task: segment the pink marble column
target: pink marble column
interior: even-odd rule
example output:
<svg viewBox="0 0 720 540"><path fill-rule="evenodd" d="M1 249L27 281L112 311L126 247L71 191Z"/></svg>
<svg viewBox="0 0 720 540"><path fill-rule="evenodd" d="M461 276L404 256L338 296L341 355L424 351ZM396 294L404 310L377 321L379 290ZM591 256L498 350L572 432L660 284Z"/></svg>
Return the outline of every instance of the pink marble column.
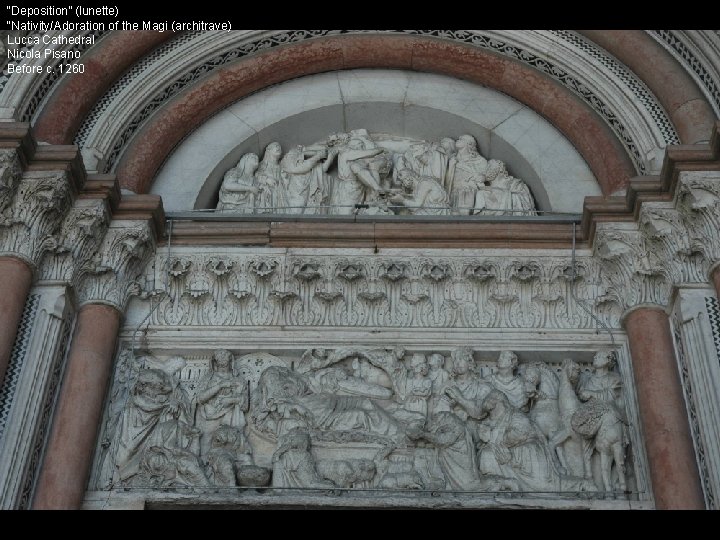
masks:
<svg viewBox="0 0 720 540"><path fill-rule="evenodd" d="M20 323L24 307L32 282L32 271L28 265L20 260L10 257L0 257L0 388L4 379L18 327Z"/></svg>
<svg viewBox="0 0 720 540"><path fill-rule="evenodd" d="M711 281L713 282L716 292L716 296L720 301L720 263L718 263L712 271L711 274Z"/></svg>
<svg viewBox="0 0 720 540"><path fill-rule="evenodd" d="M86 488L102 412L102 407L107 389L115 350L121 315L115 308L97 304L88 304L79 311L65 375L42 468L38 482L33 507L37 509L80 509Z"/></svg>
<svg viewBox="0 0 720 540"><path fill-rule="evenodd" d="M639 308L629 313L624 322L628 335L644 437L649 461L651 480L657 509L701 509L705 508L680 378L667 314L660 308Z"/></svg>

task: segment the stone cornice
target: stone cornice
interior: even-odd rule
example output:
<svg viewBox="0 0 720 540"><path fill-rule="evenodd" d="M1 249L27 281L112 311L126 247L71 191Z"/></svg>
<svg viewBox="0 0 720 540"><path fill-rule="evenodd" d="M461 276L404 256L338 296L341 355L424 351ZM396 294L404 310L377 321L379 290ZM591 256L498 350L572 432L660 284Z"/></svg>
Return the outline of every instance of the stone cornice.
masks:
<svg viewBox="0 0 720 540"><path fill-rule="evenodd" d="M152 231L154 238L158 239L164 236L165 232L165 217L162 204L162 198L157 195L135 195L122 197L119 202L117 207L113 213L113 219L124 220L131 220L148 221Z"/></svg>
<svg viewBox="0 0 720 540"><path fill-rule="evenodd" d="M86 181L87 177L80 153L78 147L73 145L38 145L27 167L27 171L55 171L62 170L66 172L73 188L76 193L81 191Z"/></svg>
<svg viewBox="0 0 720 540"><path fill-rule="evenodd" d="M73 145L38 145L33 135L29 123L23 122L6 122L0 124L0 148L15 149L24 171L62 171L67 173L69 182L75 192L79 192L85 183L87 177L78 147Z"/></svg>
<svg viewBox="0 0 720 540"><path fill-rule="evenodd" d="M625 196L607 197L587 197L583 206L582 238L592 243L597 223L604 222L637 222L642 204L646 202L672 201L676 194L680 173L692 171L720 171L720 121L716 121L709 144L689 145L679 145L668 147L661 172L658 176L637 177L631 180Z"/></svg>
<svg viewBox="0 0 720 540"><path fill-rule="evenodd" d="M0 148L16 149L18 158L24 168L26 167L31 158L35 153L37 144L30 132L30 128L28 123L23 123L10 122L6 123L0 123Z"/></svg>
<svg viewBox="0 0 720 540"><path fill-rule="evenodd" d="M87 175L77 146L68 145L36 145L28 125L20 123L0 124L0 150L5 149L3 175L7 202L4 223L0 230L0 247L3 254L24 260L35 270L40 282L62 282L70 284L77 292L79 303L104 303L123 311L129 297L142 291L137 280L159 237L164 236L164 216L161 197L152 195L122 196L115 175Z"/></svg>
<svg viewBox="0 0 720 540"><path fill-rule="evenodd" d="M83 190L77 197L81 199L86 198L93 198L107 200L111 212L117 211L121 198L120 188L115 176L110 174L98 174L94 175L88 175Z"/></svg>
<svg viewBox="0 0 720 540"><path fill-rule="evenodd" d="M164 216L160 196L146 195L121 197L120 190L116 177L112 174L97 174L87 175L79 149L76 145L57 145L37 144L29 124L24 122L0 122L0 148L15 149L23 171L44 172L56 171L65 173L72 190L78 199L102 199L106 201L113 219L152 220L154 233L160 235L164 234Z"/></svg>
<svg viewBox="0 0 720 540"><path fill-rule="evenodd" d="M349 247L391 248L400 247L471 248L514 248L521 249L570 248L572 244L572 223L555 224L492 222L412 221L394 222L339 222L334 220L316 221L214 221L210 222L177 220L173 222L172 245L263 245L275 247L316 247L320 248ZM587 247L576 229L576 244L578 248Z"/></svg>

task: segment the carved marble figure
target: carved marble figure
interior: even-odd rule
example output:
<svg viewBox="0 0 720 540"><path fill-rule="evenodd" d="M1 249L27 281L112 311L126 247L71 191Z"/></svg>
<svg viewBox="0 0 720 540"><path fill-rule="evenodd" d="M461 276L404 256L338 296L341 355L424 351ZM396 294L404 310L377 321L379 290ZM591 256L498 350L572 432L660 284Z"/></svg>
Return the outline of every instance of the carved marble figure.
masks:
<svg viewBox="0 0 720 540"><path fill-rule="evenodd" d="M477 433L481 445L478 452L478 465L481 473L498 476L515 480L524 491L554 491L558 487L559 473L556 469L547 444L540 430L530 420L526 414L514 408L505 394L493 389L483 401L480 411L472 407L468 407L468 412L471 416L483 418Z"/></svg>
<svg viewBox="0 0 720 540"><path fill-rule="evenodd" d="M484 184L488 161L478 153L476 140L470 135L461 135L456 142L456 154L450 159L447 173L448 179L447 183L451 202L457 214L470 215L475 205L475 197L479 186Z"/></svg>
<svg viewBox="0 0 720 540"><path fill-rule="evenodd" d="M204 457L210 449L216 430L223 426L235 428L242 432L245 428L245 414L248 410L249 402L247 383L242 377L238 377L233 374L233 365L234 355L229 351L221 349L214 352L210 364L210 369L199 382L197 399L198 405L196 416L198 423L203 432L201 439L201 453Z"/></svg>
<svg viewBox="0 0 720 540"><path fill-rule="evenodd" d="M354 214L355 205L362 204L371 194L382 190L379 173L383 165L375 158L382 155L383 150L374 144L368 144L363 138L347 136L346 142L336 143L329 152L328 162L337 157L338 172L331 199L332 212L339 215ZM344 141L341 137L338 141Z"/></svg>
<svg viewBox="0 0 720 540"><path fill-rule="evenodd" d="M528 187L523 181L508 174L504 162L497 160L490 160L485 171L483 184L478 186L478 190L475 197L473 213L487 215L530 215L535 214L535 203Z"/></svg>
<svg viewBox="0 0 720 540"><path fill-rule="evenodd" d="M273 465L272 482L272 487L297 488L332 488L335 484L321 478L316 468L315 459L311 452L311 441L308 432L299 428L294 428L279 438L277 448L273 455L272 460Z"/></svg>
<svg viewBox="0 0 720 540"><path fill-rule="evenodd" d="M512 406L518 409L527 410L528 398L528 392L524 380L516 373L518 365L518 359L516 354L511 351L502 351L498 356L496 372L489 377L488 382L493 388L498 390L505 394Z"/></svg>
<svg viewBox="0 0 720 540"><path fill-rule="evenodd" d="M114 460L118 481L125 482L137 473L144 449L154 446L169 448L191 449L195 447L198 431L192 427L193 423L189 404L185 395L177 387L176 383L168 373L159 369L145 369L140 371L120 420L118 442L114 452Z"/></svg>
<svg viewBox="0 0 720 540"><path fill-rule="evenodd" d="M579 385L578 396L584 403L572 417L572 427L584 437L592 437L592 448L599 454L602 480L605 491L615 491L612 479L613 465L616 469L618 486L622 492L626 489L625 448L627 441L626 427L627 421L621 393L622 383L619 375L611 370L614 364L614 352L607 350L596 352L593 361L594 372ZM589 467L588 461L585 467Z"/></svg>
<svg viewBox="0 0 720 540"><path fill-rule="evenodd" d="M306 157L307 152L303 146L297 146L287 152L280 162L285 188L285 193L287 204L286 213L293 214L319 214L319 208L328 197L329 183L325 175L329 162L324 165L319 165L320 160L326 157L322 151L310 152L310 156Z"/></svg>
<svg viewBox="0 0 720 540"><path fill-rule="evenodd" d="M238 213L253 213L256 202L256 197L260 190L255 184L255 179L254 175L259 163L259 159L257 155L252 153L248 153L241 158L236 167L226 172L220 190L217 210L222 211L230 211Z"/></svg>
<svg viewBox="0 0 720 540"><path fill-rule="evenodd" d="M282 146L277 142L272 142L266 148L262 159L255 175L256 182L259 190L256 202L257 211L260 213L269 213L283 211L287 204L286 190L283 179L282 170L280 164L280 159L282 155Z"/></svg>
<svg viewBox="0 0 720 540"><path fill-rule="evenodd" d="M450 379L450 373L444 368L445 362L445 357L439 353L433 353L428 356L428 366L429 364L428 378L431 383L431 397L429 403L429 409L431 414L436 414L440 412L451 412L451 407L449 401L444 393L444 390Z"/></svg>
<svg viewBox="0 0 720 540"><path fill-rule="evenodd" d="M230 487L235 486L238 472L243 466L253 466L254 462L251 448L244 433L239 429L227 425L223 425L213 431L210 443L210 449L207 453L208 469L208 476L213 485Z"/></svg>
<svg viewBox="0 0 720 540"><path fill-rule="evenodd" d="M409 169L403 169L398 172L398 179L405 190L409 192L409 195L403 194L397 194L390 197L390 201L405 206L413 215L446 215L450 213L449 202L447 194L442 186L436 179L429 176L420 176L415 172Z"/></svg>

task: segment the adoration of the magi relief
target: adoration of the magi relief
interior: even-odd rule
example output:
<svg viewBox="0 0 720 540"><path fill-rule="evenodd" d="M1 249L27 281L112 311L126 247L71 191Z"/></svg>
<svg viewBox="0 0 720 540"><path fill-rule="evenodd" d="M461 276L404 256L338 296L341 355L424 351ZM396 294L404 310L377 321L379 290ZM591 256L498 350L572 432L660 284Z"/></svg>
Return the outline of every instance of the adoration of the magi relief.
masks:
<svg viewBox="0 0 720 540"><path fill-rule="evenodd" d="M134 357L127 348L120 353L104 423L95 472L96 489L301 488L325 489L428 490L463 492L520 492L544 495L585 492L589 496L624 497L634 484L623 378L618 374L613 351L599 350L590 361L519 362L517 354L507 349L493 354L493 361L478 361L470 348L459 347L449 351L408 352L401 347L351 347L332 349L312 348L297 356L279 357L263 351L239 355L220 348L207 357Z"/></svg>
<svg viewBox="0 0 720 540"><path fill-rule="evenodd" d="M276 213L346 215L355 213L385 215L528 215L535 214L535 201L526 183L510 175L503 161L484 158L478 151L475 139L470 135L462 135L456 139L444 138L437 143L382 134L370 135L366 129L356 129L346 133L331 134L326 140L306 146L297 146L284 152L279 142L268 143L261 158L255 153L243 154L236 166L226 172L220 189L217 210L238 213Z"/></svg>

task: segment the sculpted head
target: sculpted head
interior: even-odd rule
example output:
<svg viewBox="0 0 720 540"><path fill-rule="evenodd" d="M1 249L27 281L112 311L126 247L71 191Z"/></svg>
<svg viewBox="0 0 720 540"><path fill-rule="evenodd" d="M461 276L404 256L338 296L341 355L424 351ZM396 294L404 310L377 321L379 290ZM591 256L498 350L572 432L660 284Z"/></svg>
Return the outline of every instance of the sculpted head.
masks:
<svg viewBox="0 0 720 540"><path fill-rule="evenodd" d="M282 153L282 148L279 142L272 142L267 146L265 150L264 159L270 157L276 160Z"/></svg>
<svg viewBox="0 0 720 540"><path fill-rule="evenodd" d="M234 356L231 352L225 349L219 349L214 352L212 357L211 364L214 370L228 371L231 367Z"/></svg>
<svg viewBox="0 0 720 540"><path fill-rule="evenodd" d="M562 361L561 367L565 372L569 381L574 384L579 380L581 369L578 363L568 357Z"/></svg>
<svg viewBox="0 0 720 540"><path fill-rule="evenodd" d="M327 139L325 144L330 147L345 144L349 141L350 136L346 133L338 132L340 133L335 133L330 135Z"/></svg>
<svg viewBox="0 0 720 540"><path fill-rule="evenodd" d="M444 365L445 359L443 355L439 353L432 353L428 358L428 362L431 368L436 369L441 369Z"/></svg>
<svg viewBox="0 0 720 540"><path fill-rule="evenodd" d="M477 152L477 144L475 138L470 135L466 134L460 136L457 140L455 144L455 148L459 151L464 150L472 152Z"/></svg>
<svg viewBox="0 0 720 540"><path fill-rule="evenodd" d="M140 371L138 378L135 384L135 394L143 395L154 398L160 401L173 391L173 385L169 375L159 369L145 369Z"/></svg>
<svg viewBox="0 0 720 540"><path fill-rule="evenodd" d="M487 181L491 181L499 177L507 176L507 173L505 165L503 161L493 159L489 161L485 174Z"/></svg>
<svg viewBox="0 0 720 540"><path fill-rule="evenodd" d="M408 190L412 189L419 177L415 172L410 169L402 169L398 171L397 178L401 183L402 187Z"/></svg>
<svg viewBox="0 0 720 540"><path fill-rule="evenodd" d="M540 370L537 364L532 364L534 365L529 365L526 369L524 373L524 378L526 382L531 386L535 386L539 383L540 379Z"/></svg>
<svg viewBox="0 0 720 540"><path fill-rule="evenodd" d="M508 399L505 394L498 390L494 389L487 395L483 401L482 408L482 412L489 413L498 408L505 410L510 407L510 403Z"/></svg>
<svg viewBox="0 0 720 540"><path fill-rule="evenodd" d="M440 143L442 148L444 149L447 155L453 154L456 149L456 143L454 139L447 137L441 139Z"/></svg>
<svg viewBox="0 0 720 540"><path fill-rule="evenodd" d="M510 368L514 369L518 364L518 359L516 354L511 351L505 351L501 352L498 358L497 364L499 368Z"/></svg>
<svg viewBox="0 0 720 540"><path fill-rule="evenodd" d="M455 375L463 375L469 372L474 362L474 358L472 354L472 350L468 347L461 347L452 351L451 356L453 364L452 370Z"/></svg>
<svg viewBox="0 0 720 540"><path fill-rule="evenodd" d="M395 357L398 361L402 360L405 355L406 352L404 348L405 347L397 346L391 349Z"/></svg>
<svg viewBox="0 0 720 540"><path fill-rule="evenodd" d="M241 177L245 177L252 176L256 170L258 166L259 162L259 158L257 154L252 153L248 153L243 155L237 164L237 168L239 172Z"/></svg>
<svg viewBox="0 0 720 540"><path fill-rule="evenodd" d="M411 356L409 363L411 369L417 374L426 375L428 371L427 361L425 355L418 353L416 353Z"/></svg>
<svg viewBox="0 0 720 540"><path fill-rule="evenodd" d="M610 369L614 366L615 362L615 353L608 349L599 351L594 355L593 360L593 367L598 368L604 368Z"/></svg>
<svg viewBox="0 0 720 540"><path fill-rule="evenodd" d="M351 138L348 143L348 147L353 150L361 150L365 148L364 142L361 139L357 138Z"/></svg>
<svg viewBox="0 0 720 540"><path fill-rule="evenodd" d="M287 448L309 451L311 446L311 442L309 434L307 431L299 428L294 428L284 435L282 439L279 443L281 445L287 445Z"/></svg>
<svg viewBox="0 0 720 540"><path fill-rule="evenodd" d="M211 448L231 448L241 443L243 437L242 432L235 428L226 425L222 425L216 429L216 430L212 436L211 443Z"/></svg>

